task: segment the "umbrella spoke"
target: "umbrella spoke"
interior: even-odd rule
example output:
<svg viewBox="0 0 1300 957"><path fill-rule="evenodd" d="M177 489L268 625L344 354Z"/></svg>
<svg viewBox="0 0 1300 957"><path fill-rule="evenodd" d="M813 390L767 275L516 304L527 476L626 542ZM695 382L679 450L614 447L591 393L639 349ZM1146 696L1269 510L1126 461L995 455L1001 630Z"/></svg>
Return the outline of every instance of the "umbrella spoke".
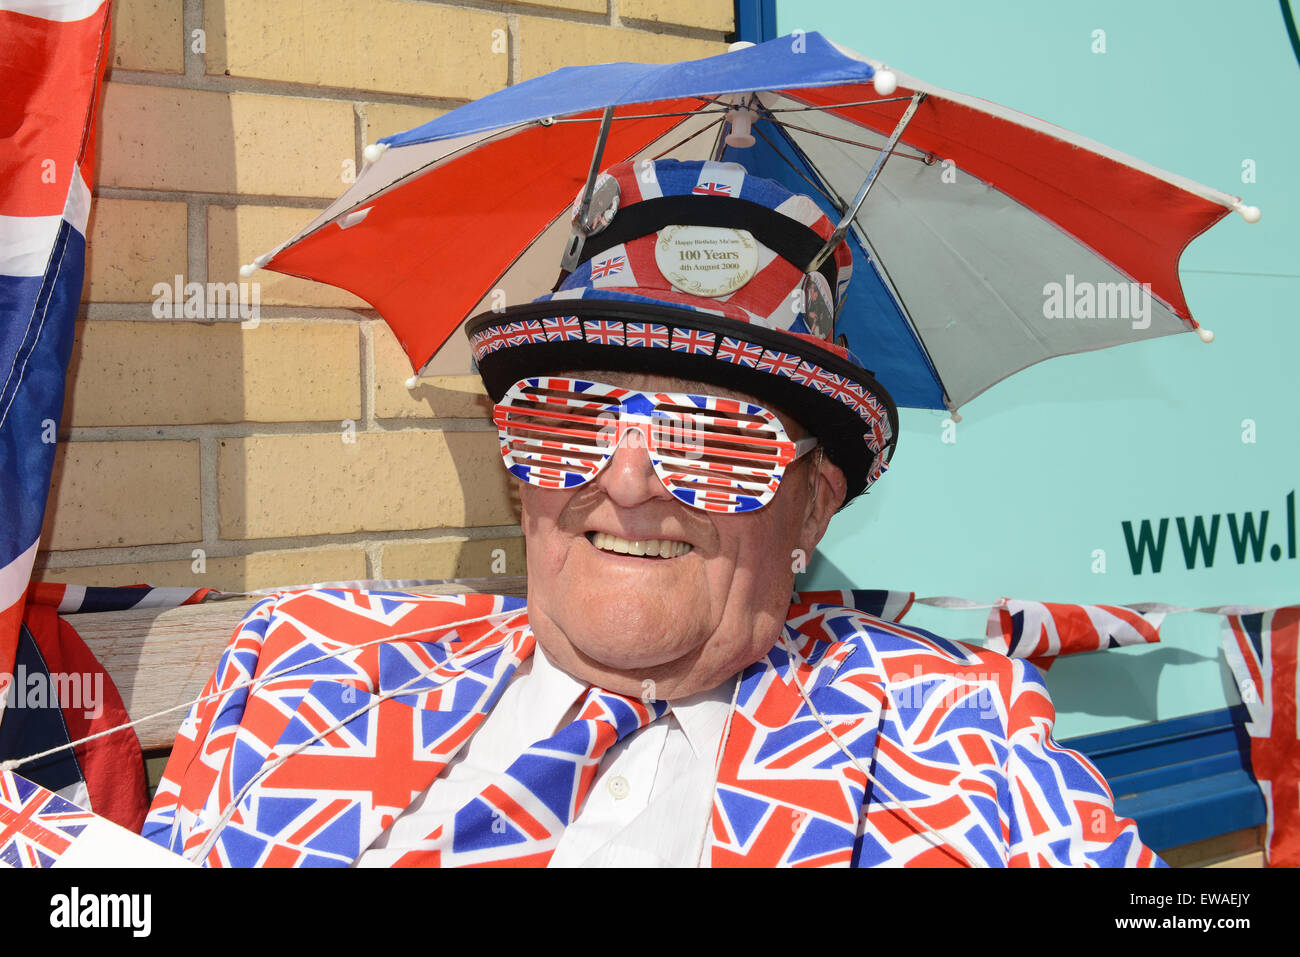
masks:
<svg viewBox="0 0 1300 957"><path fill-rule="evenodd" d="M806 127L784 122L775 117L770 117L771 121L780 125L784 128L809 134L878 152L882 151L884 147L845 138ZM920 161L932 166L934 161L933 154L913 154L898 152L896 148L891 155L903 159Z"/></svg>
<svg viewBox="0 0 1300 957"><path fill-rule="evenodd" d="M720 126L724 118L720 116L656 155L649 158L653 161L668 155L684 146L687 143L716 126Z"/></svg>
<svg viewBox="0 0 1300 957"><path fill-rule="evenodd" d="M851 208L844 211L843 217L822 249L808 267L809 271L814 270L819 267L843 239L871 188L920 104L927 95L923 93L917 93L913 95L911 104L901 117L852 203Z"/></svg>

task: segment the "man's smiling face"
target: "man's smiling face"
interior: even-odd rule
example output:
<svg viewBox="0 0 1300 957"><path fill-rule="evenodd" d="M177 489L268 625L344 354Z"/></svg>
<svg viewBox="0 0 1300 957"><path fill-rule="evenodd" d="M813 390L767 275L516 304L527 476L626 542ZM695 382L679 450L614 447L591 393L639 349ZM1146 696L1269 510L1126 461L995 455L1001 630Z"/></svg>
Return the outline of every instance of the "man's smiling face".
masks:
<svg viewBox="0 0 1300 957"><path fill-rule="evenodd" d="M521 483L522 523L527 545L530 623L548 657L574 676L626 694L676 699L714 687L762 656L777 640L789 606L795 549L809 556L845 494L844 475L817 450L788 467L773 501L756 511L737 514L708 512L685 505L670 494L653 471L640 431L632 430L596 479L574 489L545 489ZM752 396L666 377L619 373L582 373L577 376L637 390L704 393L763 403ZM792 440L804 435L793 419L781 417Z"/></svg>

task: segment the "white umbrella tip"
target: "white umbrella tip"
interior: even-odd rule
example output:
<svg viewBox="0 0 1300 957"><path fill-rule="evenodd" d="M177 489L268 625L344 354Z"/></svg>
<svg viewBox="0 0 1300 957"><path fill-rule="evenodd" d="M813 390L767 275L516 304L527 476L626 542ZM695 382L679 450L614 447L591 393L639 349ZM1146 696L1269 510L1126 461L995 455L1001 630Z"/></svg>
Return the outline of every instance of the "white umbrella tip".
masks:
<svg viewBox="0 0 1300 957"><path fill-rule="evenodd" d="M730 44L728 48L728 52L733 52L755 46L754 42L746 41L737 41Z"/></svg>
<svg viewBox="0 0 1300 957"><path fill-rule="evenodd" d="M1202 342L1211 343L1215 337L1212 331L1203 327L1199 327L1196 331Z"/></svg>
<svg viewBox="0 0 1300 957"><path fill-rule="evenodd" d="M881 96L887 96L891 95L896 91L898 84L897 76L890 70L883 68L875 71L873 78L873 86L877 94Z"/></svg>
<svg viewBox="0 0 1300 957"><path fill-rule="evenodd" d="M374 143L365 147L363 151L363 158L366 163L376 163L379 159L388 148L388 144L380 143Z"/></svg>
<svg viewBox="0 0 1300 957"><path fill-rule="evenodd" d="M1239 202L1232 207L1249 223L1254 223L1259 221L1262 214L1260 209L1256 206L1243 204Z"/></svg>
<svg viewBox="0 0 1300 957"><path fill-rule="evenodd" d="M405 380L405 386L408 390L408 391L416 389L420 383L420 377L417 375L413 375Z"/></svg>
<svg viewBox="0 0 1300 957"><path fill-rule="evenodd" d="M246 279L251 277L260 267L255 263L251 263L240 266L239 273L240 277Z"/></svg>

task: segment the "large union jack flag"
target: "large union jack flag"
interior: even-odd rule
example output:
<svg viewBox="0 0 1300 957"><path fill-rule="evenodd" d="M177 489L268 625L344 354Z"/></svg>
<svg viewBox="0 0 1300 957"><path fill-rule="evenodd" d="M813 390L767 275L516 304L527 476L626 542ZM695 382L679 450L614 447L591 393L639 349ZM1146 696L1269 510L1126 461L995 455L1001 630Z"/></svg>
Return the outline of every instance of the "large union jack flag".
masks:
<svg viewBox="0 0 1300 957"><path fill-rule="evenodd" d="M1267 808L1266 856L1270 867L1300 867L1300 728L1297 715L1297 639L1300 632L1300 606L1290 606L1259 613L1224 616L1221 638L1223 649L1249 717L1246 728L1249 735L1252 770L1264 796Z"/></svg>
<svg viewBox="0 0 1300 957"><path fill-rule="evenodd" d="M0 671L9 671L16 652L25 595L41 532L63 404L65 375L70 356L84 268L86 226L90 207L94 117L108 49L108 4L83 0L10 0L0 5L0 170L0 499L5 517L0 523Z"/></svg>

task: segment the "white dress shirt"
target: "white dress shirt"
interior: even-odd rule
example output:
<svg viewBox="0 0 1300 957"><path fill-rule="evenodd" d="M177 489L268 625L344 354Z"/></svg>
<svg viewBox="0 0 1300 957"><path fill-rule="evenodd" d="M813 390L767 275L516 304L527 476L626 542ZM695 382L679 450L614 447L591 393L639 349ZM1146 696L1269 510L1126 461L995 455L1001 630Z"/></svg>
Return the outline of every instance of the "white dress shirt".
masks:
<svg viewBox="0 0 1300 957"><path fill-rule="evenodd" d="M665 716L620 741L607 752L575 821L563 833L548 866L705 866L718 754L736 683L734 679L714 689L673 703ZM588 686L557 668L539 647L515 672L497 704L439 777L358 857L355 867L390 866L494 782L530 746L549 737L571 720Z"/></svg>

